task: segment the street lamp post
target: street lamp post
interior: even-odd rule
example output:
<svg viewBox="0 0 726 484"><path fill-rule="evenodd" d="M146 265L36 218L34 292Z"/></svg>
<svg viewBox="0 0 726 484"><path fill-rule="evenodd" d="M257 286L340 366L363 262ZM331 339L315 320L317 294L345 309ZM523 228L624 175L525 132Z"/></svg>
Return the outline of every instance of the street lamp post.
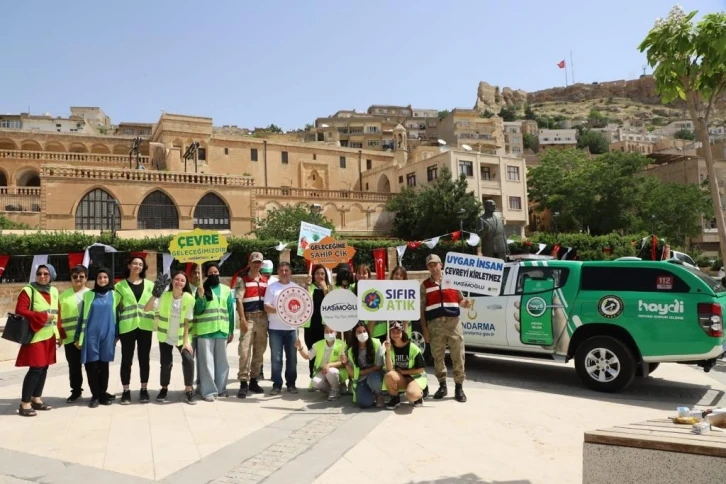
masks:
<svg viewBox="0 0 726 484"><path fill-rule="evenodd" d="M655 235L655 227L656 217L655 215L651 215L650 217L651 227L651 235Z"/></svg>
<svg viewBox="0 0 726 484"><path fill-rule="evenodd" d="M111 244L114 245L116 240L116 213L118 206L118 201L115 199L106 200L106 205L107 211L110 210L110 214L109 219L110 219L111 237ZM112 281L115 280L115 253L111 251L111 275Z"/></svg>
<svg viewBox="0 0 726 484"><path fill-rule="evenodd" d="M129 151L129 167L131 170L132 166L133 155L135 154L136 164L136 169L138 170L143 169L140 158L140 146L142 142L140 137L135 137L132 141L131 147Z"/></svg>
<svg viewBox="0 0 726 484"><path fill-rule="evenodd" d="M464 244L464 236L463 227L464 219L466 214L466 210L462 207L458 212L459 217L460 221L460 234L462 242L462 247Z"/></svg>

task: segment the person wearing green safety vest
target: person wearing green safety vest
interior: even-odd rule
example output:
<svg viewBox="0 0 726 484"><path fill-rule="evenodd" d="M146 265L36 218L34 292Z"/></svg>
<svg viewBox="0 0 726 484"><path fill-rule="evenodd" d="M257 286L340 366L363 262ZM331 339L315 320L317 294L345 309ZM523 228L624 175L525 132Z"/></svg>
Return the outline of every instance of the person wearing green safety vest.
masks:
<svg viewBox="0 0 726 484"><path fill-rule="evenodd" d="M386 407L392 410L400 405L399 391L404 391L409 402L413 402L414 407L423 406L423 391L428 386L423 356L417 345L411 343L407 336L403 331L403 324L399 321L395 321L390 324L390 340L385 341L386 354L385 358L386 372L384 379L386 387L389 391L391 397Z"/></svg>
<svg viewBox="0 0 726 484"><path fill-rule="evenodd" d="M59 328L66 359L68 364L69 378L71 389L71 394L65 402L69 403L76 402L82 395L83 376L80 350L73 344L84 294L89 290L86 286L88 271L84 265L76 265L71 270L71 287L59 295Z"/></svg>
<svg viewBox="0 0 726 484"><path fill-rule="evenodd" d="M336 281L334 289L342 288L350 290L357 294L354 274L351 271L350 265L346 263L340 263L336 268ZM349 373L349 381L341 386L341 393L347 395L353 393L353 381L352 373ZM342 339L345 341L351 341L351 331L346 332L342 333Z"/></svg>
<svg viewBox="0 0 726 484"><path fill-rule="evenodd" d="M59 294L56 288L52 286L52 282L55 278L56 274L55 268L50 264L43 264L36 267L35 281L24 287L18 297L14 313L27 319L34 334L30 343L21 345L16 361L15 367L30 367L23 381L21 401L18 412L21 417L33 417L37 415L36 411L47 411L53 408L42 402L42 396L47 374L48 367L56 362L56 344L60 341L57 322Z"/></svg>
<svg viewBox="0 0 726 484"><path fill-rule="evenodd" d="M353 402L361 408L369 408L375 405L378 408L383 408L384 404L382 389L383 378L381 370L384 363L383 347L378 340L370 337L366 323L359 321L353 329L354 339L346 355L341 356L341 361L345 366L347 372L352 379Z"/></svg>
<svg viewBox="0 0 726 484"><path fill-rule="evenodd" d="M310 383L310 389L328 393L328 400L333 401L339 398L340 383L346 381L348 376L341 358L344 353L344 344L342 340L336 338L337 332L331 328L324 326L324 338L316 342L308 349L304 348L299 339L295 340L295 346L303 358L310 360L314 363L314 374Z"/></svg>
<svg viewBox="0 0 726 484"><path fill-rule="evenodd" d="M194 310L195 319L194 326L194 331L198 339L197 343L199 366L200 393L205 401L214 402L216 398L225 398L229 396L226 388L229 369L226 353L226 346L234 338L234 322L235 298L229 286L220 283L219 264L215 262L207 263L204 271L206 279L203 285L203 296L197 295Z"/></svg>
<svg viewBox="0 0 726 484"><path fill-rule="evenodd" d="M193 391L194 369L194 351L191 345L190 329L194 314L195 298L192 294L186 275L183 271L176 271L171 278L165 275L161 275L154 286L152 297L146 305L144 309L156 311L158 319L157 336L159 344L160 362L160 381L161 389L155 400L161 403L167 402L168 391L173 363L173 349L177 348L182 358L182 365L185 389L185 403L192 405L196 404Z"/></svg>
<svg viewBox="0 0 726 484"><path fill-rule="evenodd" d="M189 269L189 281L191 292L194 297L203 297L204 293L202 275L202 269L200 264L195 263L191 263ZM197 347L198 339L194 330L194 320L192 320L190 330L192 341L193 354L197 355L198 351ZM195 394L201 396L200 391L199 376L200 372L199 365L199 359L195 357L195 371L196 375L195 384L196 387Z"/></svg>
<svg viewBox="0 0 726 484"><path fill-rule="evenodd" d="M127 265L124 275L124 279L115 285L115 291L122 297L122 307L118 323L118 334L121 344L121 350L122 356L120 374L123 391L121 401L121 405L127 405L131 403L130 384L134 354L137 350L140 376L140 382L139 403L148 403L150 399L147 388L150 369L150 353L154 328L154 314L144 310L146 304L152 296L154 284L146 279L147 264L144 258L139 256L132 256Z"/></svg>
<svg viewBox="0 0 726 484"><path fill-rule="evenodd" d="M325 266L320 265L311 266L311 270L307 277L306 284L313 303L313 312L311 318L303 325L304 331L305 347L312 348L315 343L323 340L325 331L322 319L321 308L322 302L330 289L330 283ZM314 359L310 359L309 364L310 378L313 378L315 373L315 363Z"/></svg>
<svg viewBox="0 0 726 484"><path fill-rule="evenodd" d="M401 266L396 266L392 271L390 276L390 280L408 280L407 272L405 268ZM404 331L410 339L412 335L412 326L411 322L407 321L403 321ZM382 342L384 342L387 337L386 333L387 329L387 323L383 321L383 337ZM381 331L380 328L378 331L379 335Z"/></svg>
<svg viewBox="0 0 726 484"><path fill-rule="evenodd" d="M89 407L96 408L100 405L111 405L114 399L107 393L109 377L109 363L114 360L117 334L118 316L118 309L121 303L121 297L115 290L110 269L100 268L97 273L93 289L84 294L80 312L78 327L74 337L75 344L81 353L81 361L85 366L87 378L92 395Z"/></svg>

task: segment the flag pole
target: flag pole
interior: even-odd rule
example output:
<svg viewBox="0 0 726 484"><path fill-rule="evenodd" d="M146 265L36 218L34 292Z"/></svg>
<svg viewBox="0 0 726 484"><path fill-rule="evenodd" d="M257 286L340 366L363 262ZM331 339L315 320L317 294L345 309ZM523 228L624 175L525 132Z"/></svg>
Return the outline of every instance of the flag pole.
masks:
<svg viewBox="0 0 726 484"><path fill-rule="evenodd" d="M567 66L565 62L565 74L566 88L568 85L568 81Z"/></svg>
<svg viewBox="0 0 726 484"><path fill-rule="evenodd" d="M571 65L570 63L571 68L572 82L573 86L575 84L575 80L574 63L573 58L572 51L570 51L571 59Z"/></svg>

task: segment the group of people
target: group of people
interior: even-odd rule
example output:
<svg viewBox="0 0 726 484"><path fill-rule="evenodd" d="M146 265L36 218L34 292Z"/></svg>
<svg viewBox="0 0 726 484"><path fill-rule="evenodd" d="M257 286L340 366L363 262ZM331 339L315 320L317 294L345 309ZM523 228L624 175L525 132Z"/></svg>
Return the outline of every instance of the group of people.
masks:
<svg viewBox="0 0 726 484"><path fill-rule="evenodd" d="M269 341L272 385L269 395L281 394L284 382L288 393L297 394L297 354L309 361L310 382L308 390L326 392L330 401L349 393L358 407L398 408L401 393L416 407L429 395L423 353L411 339L412 325L410 321L360 322L350 331L340 334L325 325L320 311L324 296L336 288L357 292L357 282L371 277L370 268L363 263L353 273L347 264L338 265L333 282L332 272L319 264L312 267L305 282L313 302L312 316L303 326L304 342L298 338L298 330L286 324L275 311L280 292L293 285L291 264L280 262L276 277L272 274L273 264L258 252L251 253L248 266L235 279L231 287L221 283L218 263L193 264L189 273L178 271L152 282L146 278L147 264L142 256L129 259L123 279L114 285L110 269L98 269L92 288L87 287L88 269L81 265L71 268L71 287L60 294L53 284L57 274L51 263L37 266L35 280L22 289L14 312L27 319L34 334L31 342L20 347L16 365L29 368L23 383L19 415L27 418L52 409L42 398L48 367L56 362L56 346L63 346L68 366L71 391L66 403L77 402L83 395L83 366L91 395L89 408L112 404L117 398L108 392L109 364L114 361L117 341L121 347L121 405L133 402L130 387L134 355L137 359L140 382L138 403L150 402L148 387L153 332L157 333L160 361L160 389L155 401L167 402L175 347L181 355L186 404L195 405L199 396L208 403L229 396L227 385L229 370L226 347L234 339L235 321L239 320L239 398L262 393L263 359ZM447 346L453 362L456 400L464 403L464 343L458 308L471 305L458 290L441 288L442 262L434 253L426 259L429 276L421 285L421 330L426 341L430 342L439 387L432 398L440 399L448 395L444 357ZM392 271L391 280L407 280L407 271L399 266ZM384 403L386 391L391 397Z"/></svg>

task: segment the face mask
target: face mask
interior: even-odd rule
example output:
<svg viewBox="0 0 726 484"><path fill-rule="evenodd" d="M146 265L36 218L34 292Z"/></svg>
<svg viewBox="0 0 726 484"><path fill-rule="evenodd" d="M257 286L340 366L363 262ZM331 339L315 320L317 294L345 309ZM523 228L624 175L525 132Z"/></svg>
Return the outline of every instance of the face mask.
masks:
<svg viewBox="0 0 726 484"><path fill-rule="evenodd" d="M359 342L363 343L367 341L368 339L368 333L364 332L356 335Z"/></svg>
<svg viewBox="0 0 726 484"><path fill-rule="evenodd" d="M220 281L219 279L219 275L209 275L207 279L208 282L210 286L214 287L219 285Z"/></svg>
<svg viewBox="0 0 726 484"><path fill-rule="evenodd" d="M335 341L336 337L336 333L325 333L324 336L325 340L328 341Z"/></svg>

